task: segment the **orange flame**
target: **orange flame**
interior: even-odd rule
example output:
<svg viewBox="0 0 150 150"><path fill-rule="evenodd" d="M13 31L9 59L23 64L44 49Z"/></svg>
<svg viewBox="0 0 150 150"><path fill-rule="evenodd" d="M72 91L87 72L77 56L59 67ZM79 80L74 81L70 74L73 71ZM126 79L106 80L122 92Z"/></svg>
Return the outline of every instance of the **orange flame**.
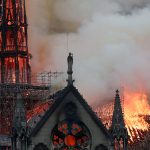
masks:
<svg viewBox="0 0 150 150"><path fill-rule="evenodd" d="M128 90L125 90L123 96L124 94L124 101L122 101L123 110L124 114L125 123L130 137L129 143L133 143L137 141L142 141L149 132L150 128L150 124L147 122L150 122L150 106L148 100L148 96L143 92L132 92ZM109 103L99 107L97 107L95 111L99 117L100 117L104 124L107 128L108 130L111 126L111 121L113 113L114 103L114 99L111 103L110 101ZM146 121L146 117L148 117L148 121Z"/></svg>
<svg viewBox="0 0 150 150"><path fill-rule="evenodd" d="M124 106L124 110L126 126L128 130L129 135L131 136L131 140L133 140L134 136L137 138L141 138L140 137L136 137L138 130L144 131L148 131L150 125L145 121L144 117L148 115L150 115L150 106L148 102L148 98L146 94L145 93L137 92L131 92L127 91L124 93L125 99ZM131 130L134 129L135 131Z"/></svg>
<svg viewBox="0 0 150 150"><path fill-rule="evenodd" d="M150 128L150 125L145 119L146 116L150 116L150 106L148 102L148 98L146 94L144 93L139 92L135 92L127 91L127 89L124 93L124 103L122 103L124 110L124 116L125 122L130 138L129 143L135 143L133 142L144 140L144 139ZM113 112L113 107L114 102L109 102L109 103L100 107L96 108L95 112L96 112L99 117L100 117L107 129L109 129L111 125L111 121ZM51 105L50 101L49 101L42 104L36 106L35 109L34 109L27 114L28 121L33 118L33 117L43 113L43 111L48 109Z"/></svg>

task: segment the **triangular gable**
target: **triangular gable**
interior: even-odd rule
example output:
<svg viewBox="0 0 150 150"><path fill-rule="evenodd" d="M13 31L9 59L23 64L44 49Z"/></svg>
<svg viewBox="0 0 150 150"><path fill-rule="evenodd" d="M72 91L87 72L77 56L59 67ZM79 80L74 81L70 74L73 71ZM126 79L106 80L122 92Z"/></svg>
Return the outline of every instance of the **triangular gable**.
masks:
<svg viewBox="0 0 150 150"><path fill-rule="evenodd" d="M77 99L83 106L89 114L93 120L98 126L106 137L110 139L111 139L111 138L107 130L100 119L98 117L96 114L88 104L85 100L80 94L76 88L72 85L68 86L61 91L57 92L54 97L54 102L53 104L41 119L32 131L30 135L30 137L35 136L38 131L40 130L47 120L53 113L57 108L63 101L68 93L70 92L74 93L73 94Z"/></svg>

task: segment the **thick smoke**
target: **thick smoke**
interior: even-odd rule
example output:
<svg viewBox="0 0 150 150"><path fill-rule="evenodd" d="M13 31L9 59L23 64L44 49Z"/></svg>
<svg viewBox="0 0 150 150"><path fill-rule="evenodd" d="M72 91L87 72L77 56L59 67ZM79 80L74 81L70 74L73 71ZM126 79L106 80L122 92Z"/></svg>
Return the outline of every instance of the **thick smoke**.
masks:
<svg viewBox="0 0 150 150"><path fill-rule="evenodd" d="M138 90L146 92L150 91L150 69L149 65L150 55L150 8L149 10L150 0L102 0L104 1L98 0L31 0L27 2L27 7L29 26L29 44L31 52L33 56L32 62L33 70L36 71L50 70L50 69L63 71L67 71L66 58L69 51L74 52L74 77L76 81L75 83L87 99L92 103L99 102L113 97L115 88L120 88L124 85L133 90ZM69 33L69 50L67 50L67 37L66 33Z"/></svg>

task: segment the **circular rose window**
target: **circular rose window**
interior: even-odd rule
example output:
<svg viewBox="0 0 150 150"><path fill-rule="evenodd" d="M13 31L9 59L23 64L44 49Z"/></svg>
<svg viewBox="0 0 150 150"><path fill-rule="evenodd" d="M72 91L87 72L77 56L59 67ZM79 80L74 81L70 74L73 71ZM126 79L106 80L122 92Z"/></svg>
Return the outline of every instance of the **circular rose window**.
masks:
<svg viewBox="0 0 150 150"><path fill-rule="evenodd" d="M89 131L85 125L83 123L79 122L69 121L66 120L61 122L57 125L56 125L52 132L52 146L54 150L58 150L56 149L63 150L79 150L83 149L87 150L90 149L91 141L91 137Z"/></svg>

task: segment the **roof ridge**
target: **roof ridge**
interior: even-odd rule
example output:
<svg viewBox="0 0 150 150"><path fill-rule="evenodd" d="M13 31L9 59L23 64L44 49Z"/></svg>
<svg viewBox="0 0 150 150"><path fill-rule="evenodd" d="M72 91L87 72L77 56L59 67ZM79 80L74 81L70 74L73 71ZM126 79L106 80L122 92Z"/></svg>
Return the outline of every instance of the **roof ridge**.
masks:
<svg viewBox="0 0 150 150"><path fill-rule="evenodd" d="M111 140L112 140L111 136L108 131L104 125L101 120L93 110L92 108L79 92L77 88L73 85L67 85L64 89L57 92L54 96L54 102L50 108L45 112L44 116L42 116L40 120L35 127L31 132L30 137L35 135L38 131L43 125L46 121L48 117L50 117L55 110L58 106L63 100L66 95L67 95L71 90L74 95L85 108L93 120L98 125L105 135L107 137Z"/></svg>

